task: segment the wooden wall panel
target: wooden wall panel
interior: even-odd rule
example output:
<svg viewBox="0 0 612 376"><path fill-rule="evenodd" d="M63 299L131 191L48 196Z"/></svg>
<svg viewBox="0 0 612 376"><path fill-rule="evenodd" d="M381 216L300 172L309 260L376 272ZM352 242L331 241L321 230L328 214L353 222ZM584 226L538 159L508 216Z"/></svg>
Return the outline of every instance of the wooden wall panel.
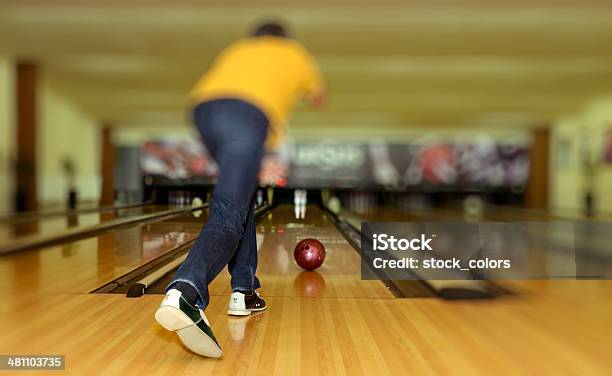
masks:
<svg viewBox="0 0 612 376"><path fill-rule="evenodd" d="M525 206L530 209L547 210L549 202L549 190L550 178L549 174L550 158L550 131L548 127L535 129L532 134L532 145L530 155L530 163L531 167L529 181L527 187L525 198Z"/></svg>
<svg viewBox="0 0 612 376"><path fill-rule="evenodd" d="M115 200L114 181L114 169L115 159L114 146L112 140L112 127L106 125L102 127L101 136L102 141L101 144L101 167L102 187L101 192L100 205L113 205Z"/></svg>
<svg viewBox="0 0 612 376"><path fill-rule="evenodd" d="M38 205L37 202L37 81L38 77L37 66L31 63L23 63L19 62L16 67L16 106L17 140L16 155L17 159L16 172L16 191L15 210L19 212L37 210Z"/></svg>

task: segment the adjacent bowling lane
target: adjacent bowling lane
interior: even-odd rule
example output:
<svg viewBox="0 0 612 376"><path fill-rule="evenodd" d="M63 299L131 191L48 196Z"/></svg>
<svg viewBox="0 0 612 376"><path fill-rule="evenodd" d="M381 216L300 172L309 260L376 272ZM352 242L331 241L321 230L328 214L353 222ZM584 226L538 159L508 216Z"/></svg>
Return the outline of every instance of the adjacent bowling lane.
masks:
<svg viewBox="0 0 612 376"><path fill-rule="evenodd" d="M25 222L46 217L63 216L88 213L96 213L108 211L114 211L119 209L123 209L139 207L150 205L150 203L138 203L122 205L105 205L101 206L96 202L84 202L79 204L75 209L67 209L65 204L47 205L42 209L35 211L12 213L4 213L0 214L0 224L5 223L16 223Z"/></svg>
<svg viewBox="0 0 612 376"><path fill-rule="evenodd" d="M8 242L16 238L25 236L43 234L60 231L69 228L81 226L90 226L116 219L144 215L161 212L170 209L165 205L148 205L137 207L121 208L114 210L105 210L98 212L71 212L61 215L34 217L12 221L0 222L0 236L1 242Z"/></svg>
<svg viewBox="0 0 612 376"><path fill-rule="evenodd" d="M94 231L100 227L122 224L133 221L146 216L152 217L165 215L163 213L175 214L178 209L162 205L147 205L149 206L134 207L94 213L80 213L48 217L36 218L23 222L0 224L0 254L58 241L65 237L81 233L85 231L89 232Z"/></svg>
<svg viewBox="0 0 612 376"><path fill-rule="evenodd" d="M468 220L471 221L477 220L482 221L547 221L559 219L549 213L528 210L510 207L494 206L484 205L483 210L476 215L470 215L459 205L440 207L422 208L406 210L402 210L390 205L378 206L366 211L357 214L365 220L378 221L460 221Z"/></svg>
<svg viewBox="0 0 612 376"><path fill-rule="evenodd" d="M257 230L258 239L261 245L258 253L259 261L257 274L262 283L262 291L266 296L285 297L333 297L370 298L392 298L392 295L380 281L361 281L360 258L358 254L329 220L326 214L318 206L308 205L305 219L295 219L293 207L289 205L281 205L268 214L258 225ZM324 244L327 252L325 262L315 271L305 271L296 264L293 255L295 245L304 238L316 238ZM226 268L210 286L210 295L231 295L229 274Z"/></svg>
<svg viewBox="0 0 612 376"><path fill-rule="evenodd" d="M193 239L197 236L205 217L195 218L190 212L169 219L148 223L140 223L121 228L113 232L104 233L97 236L39 249L28 250L0 256L0 293L5 309L9 302L27 294L38 296L49 293L87 293Z"/></svg>
<svg viewBox="0 0 612 376"><path fill-rule="evenodd" d="M570 306L580 294L598 296L612 286L612 281L594 280L590 281L584 280L579 281L565 280L504 280L494 280L495 285L503 287L521 296L537 297L543 301L560 302ZM402 211L389 205L384 207L376 207L372 210L359 214L363 220L376 221L460 221L467 220L463 211L460 207L420 209L418 210ZM485 205L480 221L547 221L559 219L547 213L519 208ZM573 255L583 266L589 264L591 270L610 267L610 254L594 253L592 248L588 254L582 253ZM542 260L551 259L558 259L566 253L551 246L535 250L531 249L528 253L539 256ZM607 234L599 232L590 232L588 241L597 244L607 243Z"/></svg>

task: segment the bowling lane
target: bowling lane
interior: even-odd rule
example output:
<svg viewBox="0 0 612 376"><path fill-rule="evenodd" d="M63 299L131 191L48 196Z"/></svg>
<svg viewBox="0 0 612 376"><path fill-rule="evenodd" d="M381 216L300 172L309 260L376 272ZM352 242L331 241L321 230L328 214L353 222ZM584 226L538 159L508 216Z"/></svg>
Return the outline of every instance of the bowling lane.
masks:
<svg viewBox="0 0 612 376"><path fill-rule="evenodd" d="M62 238L63 234L77 232L81 229L95 229L95 227L104 224L131 219L135 219L143 216L160 214L176 208L172 208L164 205L148 205L148 206L125 208L111 211L79 213L62 216L43 217L15 223L4 223L0 224L0 254L9 251L21 244L25 246L50 239Z"/></svg>
<svg viewBox="0 0 612 376"><path fill-rule="evenodd" d="M262 294L271 297L321 297L380 298L394 298L381 281L361 281L360 262L359 256L318 206L308 205L305 219L295 219L293 207L289 205L283 205L276 208L259 223L257 230L258 240L261 244L259 251L259 262L257 274L262 283ZM295 244L303 238L316 238L325 245L327 253L324 264L314 272L305 272L294 262L293 253ZM226 269L210 286L210 295L231 295L229 274Z"/></svg>
<svg viewBox="0 0 612 376"><path fill-rule="evenodd" d="M436 299L378 299L283 297L267 297L269 308L266 312L242 318L227 317L227 299L212 299L206 313L225 353L223 359L213 361L186 351L174 334L166 331L154 321L153 315L162 298L158 295L146 295L138 299L130 299L114 294L52 294L43 296L2 315L0 350L12 353L60 353L66 355L70 374L92 374L103 367L109 374L196 374L200 375L245 374L277 375L298 374L310 375L351 374L395 375L400 374L482 374L485 368L489 374L608 374L612 363L609 353L612 322L608 289L591 295L573 294L572 302L540 299L533 296L474 302L452 302Z"/></svg>
<svg viewBox="0 0 612 376"><path fill-rule="evenodd" d="M7 223L21 223L46 217L63 216L88 213L97 213L145 206L151 203L140 203L120 205L105 205L101 206L96 202L86 202L78 204L75 209L67 209L65 204L51 205L36 211L21 212L15 213L8 213L0 214L0 224Z"/></svg>
<svg viewBox="0 0 612 376"><path fill-rule="evenodd" d="M32 294L39 297L41 294L66 292L77 293L86 293L162 255L197 236L205 217L195 218L190 212L164 220L150 223L140 223L121 228L115 231L84 239L39 249L28 250L0 256L0 292L5 308L25 294Z"/></svg>
<svg viewBox="0 0 612 376"><path fill-rule="evenodd" d="M1 239L14 238L37 234L60 231L71 227L95 225L118 218L124 218L155 213L170 209L170 207L163 205L147 205L147 206L124 208L113 210L105 210L97 212L82 212L68 213L61 215L24 218L13 222L12 221L0 222L0 235Z"/></svg>
<svg viewBox="0 0 612 376"><path fill-rule="evenodd" d="M175 335L162 329L152 317L161 299L161 295L146 295L138 299L129 299L117 294L89 294L85 292L121 273L100 271L96 267L77 278L83 287L59 293L60 266L43 273L45 258L39 259L37 283L13 276L8 285L4 260L17 254L1 258L0 280L3 293L10 291L13 297L0 307L0 353L65 353L70 374L92 374L103 367L110 374L293 374L326 375L344 372L348 374L479 374L484 369L500 374L526 374L535 372L539 374L606 374L612 366L608 351L612 329L610 285L581 281L537 281L522 295L482 301L450 302L439 299L392 299L380 282L359 280L359 258L318 208L309 206L306 220L294 220L291 206L280 206L260 223L260 275L269 308L266 312L242 318L227 317L227 296L213 297L206 313L225 354L221 361L212 361L186 351ZM300 270L289 255L296 241L306 236L320 237L328 246L328 260L317 272L325 282L303 290ZM125 234L122 245L114 238L107 238L106 242L118 242L114 252L122 252L125 261L117 262L119 256L106 254L104 264L125 267L142 263L144 242L135 234ZM210 288L214 295L229 294L228 272L223 272ZM75 273L79 265L94 265L90 262L77 263L72 256L63 273ZM163 244L163 233L173 232L170 227L156 231L156 242ZM197 231L199 224L187 220L182 228ZM30 298L19 293L26 289L41 292ZM47 251L61 257L62 249Z"/></svg>

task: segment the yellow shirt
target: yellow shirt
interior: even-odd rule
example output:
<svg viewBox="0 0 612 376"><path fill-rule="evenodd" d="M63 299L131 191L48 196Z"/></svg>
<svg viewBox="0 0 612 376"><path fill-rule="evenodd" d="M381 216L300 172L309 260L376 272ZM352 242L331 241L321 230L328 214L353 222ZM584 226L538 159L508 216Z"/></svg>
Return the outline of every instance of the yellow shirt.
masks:
<svg viewBox="0 0 612 376"><path fill-rule="evenodd" d="M268 147L275 148L284 135L288 114L299 97L308 96L316 96L323 91L323 82L317 65L304 46L295 40L271 36L261 36L241 40L232 44L221 53L210 70L203 76L193 89L190 96L194 103L220 98L235 98L244 100L256 106L266 114L270 124L270 129L267 142Z"/></svg>

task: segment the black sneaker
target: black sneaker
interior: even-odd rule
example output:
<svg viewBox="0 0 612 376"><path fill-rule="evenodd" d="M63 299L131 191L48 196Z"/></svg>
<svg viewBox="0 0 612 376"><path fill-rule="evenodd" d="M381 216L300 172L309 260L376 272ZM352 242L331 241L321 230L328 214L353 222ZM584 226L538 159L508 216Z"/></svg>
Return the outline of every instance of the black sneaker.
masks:
<svg viewBox="0 0 612 376"><path fill-rule="evenodd" d="M207 357L219 358L223 355L223 351L213 334L208 320L203 311L193 306L184 298L179 290L172 289L169 290L155 314L156 321L167 330L176 332L185 346L195 353Z"/></svg>
<svg viewBox="0 0 612 376"><path fill-rule="evenodd" d="M267 308L265 301L260 297L259 293L255 291L248 294L243 293L238 291L232 293L230 297L227 313L230 315L243 316L249 315L253 312L257 312L266 310Z"/></svg>

